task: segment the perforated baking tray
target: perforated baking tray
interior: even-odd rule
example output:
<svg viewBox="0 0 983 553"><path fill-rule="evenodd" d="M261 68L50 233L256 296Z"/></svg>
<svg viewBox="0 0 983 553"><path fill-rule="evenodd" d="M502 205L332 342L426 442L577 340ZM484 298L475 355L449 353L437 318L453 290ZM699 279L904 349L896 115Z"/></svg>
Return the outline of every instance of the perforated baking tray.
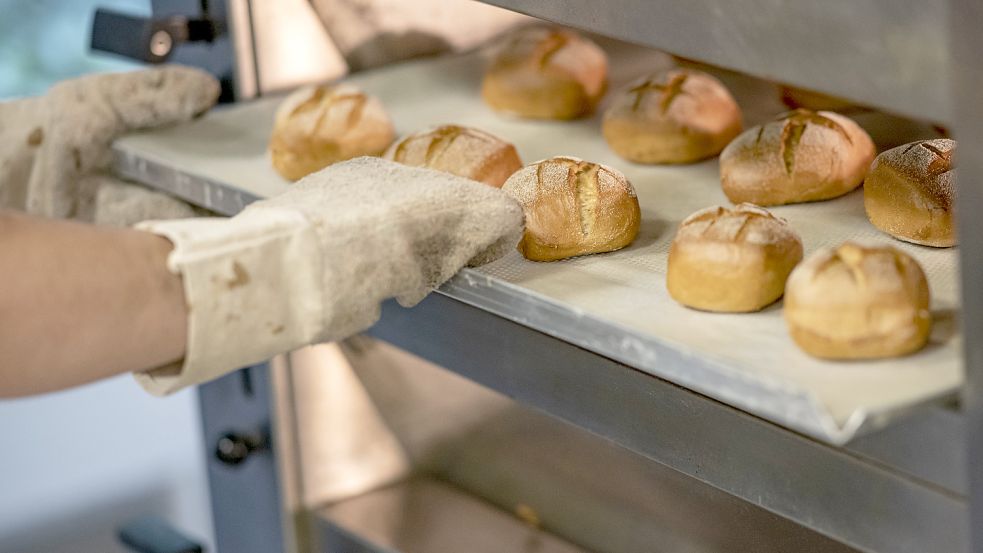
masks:
<svg viewBox="0 0 983 553"><path fill-rule="evenodd" d="M401 134L444 122L480 127L514 142L526 163L562 153L612 165L627 174L637 190L644 220L636 243L622 251L552 263L531 263L515 253L482 268L464 270L440 292L827 442L841 444L929 402L951 396L962 382L960 335L954 323L958 305L955 252L902 244L879 233L865 218L860 190L833 201L775 208L773 212L788 219L803 237L806 253L850 239L889 243L910 253L923 265L930 281L936 325L930 344L922 352L902 359L856 363L823 362L806 356L789 340L778 303L756 314L731 315L696 312L677 305L667 294L664 281L668 248L676 225L691 212L710 205L725 205L715 160L687 166L639 166L621 160L607 148L601 136L599 117L570 122L525 121L496 115L482 103L479 93L484 54L478 52L407 63L357 75L349 79L385 101ZM125 137L115 144L117 172L225 214L234 214L252 200L282 192L288 184L272 170L265 150L278 97L216 110L192 124ZM771 83L717 71L741 103L748 126L767 120L784 110ZM666 55L621 44L603 43L611 57L612 91L643 73L672 64ZM870 113L855 115L878 138L895 142L928 135L929 126Z"/></svg>

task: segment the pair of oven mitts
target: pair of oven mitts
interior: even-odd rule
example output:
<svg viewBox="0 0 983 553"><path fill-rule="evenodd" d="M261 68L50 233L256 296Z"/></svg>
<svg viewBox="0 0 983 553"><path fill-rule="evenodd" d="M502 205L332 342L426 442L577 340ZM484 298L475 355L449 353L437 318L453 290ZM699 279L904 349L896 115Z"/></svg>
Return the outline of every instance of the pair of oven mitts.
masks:
<svg viewBox="0 0 983 553"><path fill-rule="evenodd" d="M168 393L305 345L341 339L368 328L379 316L381 301L395 297L402 305L413 305L468 263L478 264L496 258L517 244L524 220L520 206L498 189L444 173L404 166L376 158L358 158L307 176L280 196L257 202L233 218L192 218L194 209L168 196L117 181L106 173L112 140L125 132L188 120L213 106L219 90L213 77L192 68L169 66L132 73L90 76L58 84L44 97L0 104L0 207L11 207L42 215L127 224L148 218L176 220L143 222L137 228L167 237L175 246L167 264L170 271L182 276L189 313L186 357L179 363L137 374L138 380L153 393Z"/></svg>

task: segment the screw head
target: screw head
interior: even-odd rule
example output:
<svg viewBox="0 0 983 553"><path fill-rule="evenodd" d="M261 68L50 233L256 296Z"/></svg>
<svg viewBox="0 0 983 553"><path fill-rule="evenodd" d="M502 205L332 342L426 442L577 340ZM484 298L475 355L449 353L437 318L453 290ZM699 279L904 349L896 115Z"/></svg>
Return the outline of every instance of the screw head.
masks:
<svg viewBox="0 0 983 553"><path fill-rule="evenodd" d="M219 438L216 444L215 453L216 457L222 462L229 465L237 465L243 462L249 456L251 449L242 437L234 434L225 434Z"/></svg>
<svg viewBox="0 0 983 553"><path fill-rule="evenodd" d="M154 55L162 58L167 56L171 51L173 47L173 39L167 31L163 30L159 30L154 32L150 40L150 52Z"/></svg>

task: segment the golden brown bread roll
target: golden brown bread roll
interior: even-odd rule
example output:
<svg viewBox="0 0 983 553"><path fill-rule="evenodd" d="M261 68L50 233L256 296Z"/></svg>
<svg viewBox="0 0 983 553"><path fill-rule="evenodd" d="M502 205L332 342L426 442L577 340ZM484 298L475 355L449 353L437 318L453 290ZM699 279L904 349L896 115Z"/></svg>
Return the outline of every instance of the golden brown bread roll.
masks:
<svg viewBox="0 0 983 553"><path fill-rule="evenodd" d="M741 204L733 208L711 207L692 214L680 224L670 249L667 276L667 288L671 296L681 304L701 310L720 312L748 312L760 310L782 296L788 275L803 256L802 242L795 230L784 220L757 206L750 204Z"/></svg>
<svg viewBox="0 0 983 553"><path fill-rule="evenodd" d="M864 201L868 219L879 229L901 240L929 246L948 247L957 244L953 218L955 187L953 154L956 148L956 142L949 139L937 139L917 142L885 151L875 159L864 185Z"/></svg>
<svg viewBox="0 0 983 553"><path fill-rule="evenodd" d="M898 356L916 351L926 344L931 327L930 296L925 275L917 262L905 253L888 246L864 247L848 242L835 249L823 249L813 254L793 271L786 286L784 305L784 316L792 337L798 346L813 356L831 359L867 359Z"/></svg>
<svg viewBox="0 0 983 553"><path fill-rule="evenodd" d="M486 103L495 110L529 118L548 119L573 119L592 112L605 91L607 80L607 61L605 53L592 41L571 31L540 26L522 28L511 34L486 71L482 86L482 95Z"/></svg>
<svg viewBox="0 0 983 553"><path fill-rule="evenodd" d="M496 187L501 187L509 176L523 166L514 145L495 136L477 129L452 125L445 125L406 136L393 144L385 154L386 158L406 165L426 167L450 173L481 182Z"/></svg>
<svg viewBox="0 0 983 553"><path fill-rule="evenodd" d="M296 180L334 163L364 155L379 155L392 142L394 135L393 125L381 102L350 84L338 84L303 88L289 95L277 110L269 147L274 168L286 179Z"/></svg>
<svg viewBox="0 0 983 553"><path fill-rule="evenodd" d="M629 245L637 235L640 223L640 210L634 188L621 172L607 166L583 161L577 158L560 156L541 161L520 169L507 180L502 189L522 205L525 215L526 228L518 249L528 259L536 261L551 261L587 254L613 251Z"/></svg>
<svg viewBox="0 0 983 553"><path fill-rule="evenodd" d="M674 69L645 77L633 83L615 99L605 113L603 121L603 134L610 147L623 158L640 163L690 163L717 155L742 129L741 111L733 97L720 81L708 74L692 69Z"/></svg>
<svg viewBox="0 0 983 553"><path fill-rule="evenodd" d="M724 193L734 203L747 202L767 206L831 199L852 191L862 183L875 154L875 147L868 134L849 118L828 111L814 112L800 108L769 123L746 130L726 147L720 157L721 180Z"/></svg>

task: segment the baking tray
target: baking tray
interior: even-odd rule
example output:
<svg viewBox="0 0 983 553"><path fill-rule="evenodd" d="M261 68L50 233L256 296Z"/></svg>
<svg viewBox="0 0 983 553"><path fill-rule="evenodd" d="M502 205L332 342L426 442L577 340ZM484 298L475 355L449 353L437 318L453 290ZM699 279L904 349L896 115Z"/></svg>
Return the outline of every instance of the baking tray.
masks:
<svg viewBox="0 0 983 553"><path fill-rule="evenodd" d="M832 201L774 208L775 214L787 218L802 236L806 251L852 239L891 244L912 254L925 268L933 295L932 308L937 320L929 346L907 358L870 362L825 362L808 357L792 344L782 320L780 303L753 314L713 314L685 309L669 298L664 281L668 249L676 224L698 208L728 204L720 189L717 160L684 166L639 166L621 160L607 148L599 132L599 116L572 122L525 121L495 114L483 104L478 93L486 55L480 51L395 65L348 78L382 99L390 111L400 135L443 122L473 125L513 141L526 163L563 153L621 168L636 187L644 218L636 243L622 251L550 263L528 262L516 253L481 268L463 270L438 292L507 318L808 435L838 445L928 403L952 396L962 383L961 337L955 325L957 255L953 249L934 249L899 243L877 232L865 219L861 190ZM278 97L217 109L191 124L123 137L114 146L117 173L225 214L233 214L255 199L278 194L289 185L271 169L266 148ZM740 75L716 71L741 102L747 127L784 112L773 84ZM611 58L611 89L616 90L642 73L672 65L672 58L648 49L604 41ZM876 137L895 142L930 134L929 126L864 111L855 116Z"/></svg>

